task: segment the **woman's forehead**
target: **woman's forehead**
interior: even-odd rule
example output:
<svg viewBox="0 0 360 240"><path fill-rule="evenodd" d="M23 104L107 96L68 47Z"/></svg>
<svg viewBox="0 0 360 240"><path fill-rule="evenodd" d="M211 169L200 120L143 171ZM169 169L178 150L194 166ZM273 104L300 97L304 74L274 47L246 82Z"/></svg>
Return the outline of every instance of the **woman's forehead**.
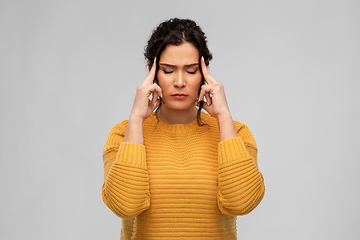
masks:
<svg viewBox="0 0 360 240"><path fill-rule="evenodd" d="M188 65L196 63L198 63L199 59L199 54L198 49L191 44L189 43L185 43L178 46L172 45L168 45L162 53L160 57L160 59L159 63L165 63L171 65Z"/></svg>

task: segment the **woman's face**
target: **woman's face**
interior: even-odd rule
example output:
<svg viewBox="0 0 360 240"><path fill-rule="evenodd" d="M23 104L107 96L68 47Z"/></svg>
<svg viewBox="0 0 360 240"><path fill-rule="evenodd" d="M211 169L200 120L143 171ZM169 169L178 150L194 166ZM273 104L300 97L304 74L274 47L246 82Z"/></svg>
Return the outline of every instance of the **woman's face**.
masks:
<svg viewBox="0 0 360 240"><path fill-rule="evenodd" d="M199 64L199 53L196 47L189 43L186 42L179 46L169 45L167 46L160 56L158 74L157 72L158 83L162 90L162 98L164 106L176 110L185 110L192 107L198 96L199 89L202 81L202 76Z"/></svg>

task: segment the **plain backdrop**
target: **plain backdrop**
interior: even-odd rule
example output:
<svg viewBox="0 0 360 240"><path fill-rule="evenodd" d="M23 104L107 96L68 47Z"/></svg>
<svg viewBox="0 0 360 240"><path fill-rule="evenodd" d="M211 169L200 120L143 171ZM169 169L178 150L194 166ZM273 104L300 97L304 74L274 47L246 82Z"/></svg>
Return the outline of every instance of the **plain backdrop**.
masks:
<svg viewBox="0 0 360 240"><path fill-rule="evenodd" d="M207 35L209 47L215 57L208 68L212 76L224 85L233 118L248 125L256 138L259 150L258 163L266 182L266 194L261 204L249 215L238 217L238 239L317 240L360 239L359 153L360 129L360 2L356 0L324 0L186 1L151 1L73 0L52 1L42 0L0 0L0 101L1 111L0 136L1 144L0 159L0 239L73 240L120 239L121 220L106 207L101 198L101 188L103 181L102 149L107 135L114 125L129 116L136 88L144 79L147 73L143 50L152 31L161 22L172 17L190 18L196 21Z"/></svg>

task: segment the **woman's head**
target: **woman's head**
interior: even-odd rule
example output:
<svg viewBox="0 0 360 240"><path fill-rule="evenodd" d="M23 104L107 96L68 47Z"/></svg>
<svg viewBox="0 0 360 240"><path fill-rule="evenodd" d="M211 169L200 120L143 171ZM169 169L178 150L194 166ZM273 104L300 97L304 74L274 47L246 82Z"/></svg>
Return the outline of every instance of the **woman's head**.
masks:
<svg viewBox="0 0 360 240"><path fill-rule="evenodd" d="M212 55L209 50L207 46L207 42L206 37L204 33L201 29L194 21L187 19L182 19L174 18L160 24L153 32L150 38L146 47L144 55L148 62L149 69L151 69L155 58L157 59L156 63L157 63L156 69L159 70L159 64L163 55L165 49L169 46L179 46L191 44L197 51L197 57L196 62L200 63L201 56L203 57L206 65L208 65L210 60L212 59ZM199 125L202 125L200 117L200 113L202 108L202 102L201 102L198 110L197 119ZM202 71L199 64L199 69L198 73L201 73L201 85L205 83L205 81L202 76ZM154 81L159 85L158 77L162 76L157 74L159 73L157 70L156 76ZM158 110L163 102L161 98L160 103ZM200 92L200 87L196 90ZM190 62L193 63L194 61Z"/></svg>
<svg viewBox="0 0 360 240"><path fill-rule="evenodd" d="M205 64L208 66L209 62L212 58L212 55L207 46L207 42L206 37L204 33L198 25L194 21L187 19L183 19L173 18L169 20L162 22L153 32L150 38L146 47L144 55L147 60L149 65L150 70L155 58L159 59L160 55L167 45L173 45L178 46L186 42L190 43L198 49L200 58L204 57Z"/></svg>

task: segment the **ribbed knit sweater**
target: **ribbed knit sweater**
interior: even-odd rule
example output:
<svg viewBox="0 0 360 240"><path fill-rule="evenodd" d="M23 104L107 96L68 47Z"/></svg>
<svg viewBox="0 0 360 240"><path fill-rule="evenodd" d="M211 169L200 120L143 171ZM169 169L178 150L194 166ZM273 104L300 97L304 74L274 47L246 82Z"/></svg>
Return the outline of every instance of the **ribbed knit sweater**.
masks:
<svg viewBox="0 0 360 240"><path fill-rule="evenodd" d="M127 124L127 120L115 125L109 133L103 150L104 172L104 182L102 190L103 201L116 215L122 218L121 240L140 239L224 239L229 240L237 238L236 227L236 215L244 215L253 210L260 202L264 196L265 188L263 178L257 166L257 149L254 137L246 125L239 122L234 121L239 136L220 142L218 125L215 119L206 113L202 113L202 121L206 124L200 127L195 120L187 125L178 124L169 125L160 120L153 113L144 123L144 144L123 142Z"/></svg>

